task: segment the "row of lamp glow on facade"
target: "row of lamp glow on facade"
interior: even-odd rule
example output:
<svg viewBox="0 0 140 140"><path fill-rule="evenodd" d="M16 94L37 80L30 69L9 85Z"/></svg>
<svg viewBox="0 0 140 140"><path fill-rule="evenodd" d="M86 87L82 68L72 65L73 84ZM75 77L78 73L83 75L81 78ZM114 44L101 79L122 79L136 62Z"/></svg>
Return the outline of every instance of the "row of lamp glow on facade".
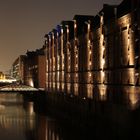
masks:
<svg viewBox="0 0 140 140"><path fill-rule="evenodd" d="M63 35L64 31L63 26L61 26L61 33L60 42L59 42L61 46L60 54L59 54L57 49L55 52L54 43L54 34L53 32L49 33L52 35L48 35L48 39L49 38L47 43L48 43L50 47L51 45L54 47L48 48L48 52L52 51L52 55L54 56L50 56L51 53L49 53L48 54L48 58L46 61L46 67L47 71L46 76L48 80L47 82L47 87L51 87L51 85L54 89L56 85L55 85L54 81L52 82L49 80L52 80L53 79L49 77L49 68L51 72L52 71L56 71L54 70L57 69L57 73L53 73L52 77L54 78L56 75L57 83L57 90L59 90L61 85L62 90L64 90L64 67L65 67L64 63L64 59L66 59L63 52L64 47L63 44L64 44L63 39L64 39ZM74 73L76 81L74 84L74 91L75 95L78 95L78 82L79 76L78 72L79 68L78 69L79 63L79 56L77 32L77 27L76 20L73 20L74 32L74 51L75 55L73 56L71 56L70 50L71 46L69 36L69 25L65 25L66 31L66 42L67 60L67 66L68 64L67 72L68 78L71 79L71 74L70 74L72 57L74 57L75 72ZM106 94L106 87L104 83L105 74L104 70L105 58L104 59L105 43L104 34L103 29L104 31L103 22L103 15L101 15L100 18L100 32L101 36L100 41L100 46L101 50L100 55L100 60L101 74L100 74L102 83L101 81L102 86L100 90L101 99L104 99ZM92 61L92 44L90 38L91 25L90 20L86 22L85 23L87 27L87 53L88 61L87 66L89 71L88 74L88 78L90 82L93 76L93 75L91 71ZM87 90L87 97L92 98L93 94L93 85L91 84L89 84ZM70 83L67 83L67 90L70 94L71 85ZM57 53L57 60L55 60L54 53ZM52 65L53 70L50 69L50 67L48 67L49 63L51 67ZM59 35L58 31L57 34L57 41L58 41ZM55 65L55 61L57 61L57 66ZM60 69L62 73L60 74ZM61 77L61 82L60 79L60 75ZM58 42L56 43L58 46ZM50 81L49 84L48 81Z"/></svg>
<svg viewBox="0 0 140 140"><path fill-rule="evenodd" d="M53 32L51 32L51 35L48 35L48 45L53 47L48 48L49 54L48 52L46 63L47 63L46 67L47 71L46 75L48 79L46 86L48 88L50 87L57 88L58 92L61 87L62 90L66 89L68 93L71 93L71 83L69 82L64 83L66 79L70 79L66 81L68 81L74 77L75 77L75 82L74 80L73 87L74 95L78 95L79 93L79 80L80 76L78 72L79 70L79 53L78 42L77 29L77 25L76 20L73 20L74 32L74 40L73 38L74 51L75 55L73 57L70 51L71 47L70 36L70 32L69 25L65 25L66 31L66 50L67 54L65 56L64 51L64 28L62 24L60 32L61 35L59 39L59 34L57 31L57 37L53 37L55 36ZM106 43L105 32L104 17L103 12L100 16L100 25L99 30L100 34L99 45L100 54L99 52L100 78L100 86L99 91L101 100L105 100L106 99L107 85L105 82L107 74L105 66L106 62ZM129 14L124 18L121 19L126 20L127 28L127 34L123 34L123 38L125 38L123 43L126 44L127 48L127 52L128 63L133 66L138 56L134 53L134 47L132 47L132 40L133 36L132 29L130 29L130 26L127 20L131 18ZM93 52L92 43L93 43L90 36L91 29L91 25L90 20L85 22L85 23L87 27L86 44L87 48L87 64L88 72L87 76L89 81L92 81L93 77L92 68L94 61L92 57L93 57ZM128 73L130 78L131 78L131 85L132 94L130 94L130 100L132 100L132 104L136 102L135 95L135 77L140 74L134 68L130 68L127 73ZM88 98L93 98L93 86L94 86L92 82L88 82L87 86L87 96L83 97L83 99ZM74 64L75 69L72 76L70 72L72 68L71 63L75 63ZM58 50L55 51L56 48L54 46L59 44L59 42L61 47L58 49L62 49L60 51L60 54ZM57 77L57 83L55 83L54 77ZM67 69L65 65L65 64L65 60L67 60ZM54 53L57 53L57 59L55 58ZM57 43L53 43L55 42L55 38L57 39ZM50 67L47 66L52 66L52 70ZM57 72L56 73L53 71L57 70ZM120 26L120 32L122 29L121 28ZM51 76L48 75L50 74Z"/></svg>

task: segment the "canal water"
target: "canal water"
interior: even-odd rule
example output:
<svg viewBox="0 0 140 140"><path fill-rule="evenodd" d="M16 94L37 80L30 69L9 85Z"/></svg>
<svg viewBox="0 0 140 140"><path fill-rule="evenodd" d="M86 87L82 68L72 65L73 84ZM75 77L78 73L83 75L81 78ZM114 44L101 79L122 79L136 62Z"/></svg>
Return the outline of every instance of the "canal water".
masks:
<svg viewBox="0 0 140 140"><path fill-rule="evenodd" d="M33 101L25 99L22 94L16 93L0 93L0 140L96 140L109 139L114 140L129 139L131 136L134 139L140 138L140 132L139 134L140 126L140 110L138 109L127 110L122 107L118 110L114 106L111 112L110 112L114 117L109 118L109 120L113 120L115 119L120 121L118 122L114 121L114 123L105 122L107 121L101 118L96 117L92 120L95 120L93 127L90 127L85 125L83 130L83 128L82 127L74 125L70 125L69 122L64 121L59 119L54 119L54 117L50 117L47 113L47 112L36 111L35 105ZM103 112L102 115L106 116Z"/></svg>
<svg viewBox="0 0 140 140"><path fill-rule="evenodd" d="M82 132L81 131L77 131L76 129L69 126L68 127L66 123L60 122L54 119L47 116L46 114L42 113L38 113L34 111L34 104L32 101L24 99L22 94L16 93L0 93L0 140L73 140L86 139Z"/></svg>

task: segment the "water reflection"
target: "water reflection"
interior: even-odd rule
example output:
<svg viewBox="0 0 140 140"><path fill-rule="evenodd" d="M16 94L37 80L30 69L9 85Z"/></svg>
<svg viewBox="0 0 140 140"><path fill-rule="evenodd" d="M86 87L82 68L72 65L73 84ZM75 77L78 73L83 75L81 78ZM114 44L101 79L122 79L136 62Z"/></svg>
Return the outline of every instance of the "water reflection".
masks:
<svg viewBox="0 0 140 140"><path fill-rule="evenodd" d="M18 140L25 140L27 139L26 135L26 132L29 132L33 130L34 129L35 119L35 114L31 111L33 110L28 110L28 109L33 107L33 104L29 104L28 108L24 108L23 105L23 100L22 95L18 94L8 93L7 94L3 93L3 95L1 92L0 97L0 133L1 139L6 140L13 139ZM32 137L31 135L28 139L32 139Z"/></svg>
<svg viewBox="0 0 140 140"><path fill-rule="evenodd" d="M104 101L105 100L107 99L107 94L106 96L107 92L106 94L106 88L107 88L103 83L99 88L99 94L100 100Z"/></svg>
<svg viewBox="0 0 140 140"><path fill-rule="evenodd" d="M127 96L127 99L128 105L131 110L134 110L139 107L140 103L140 96L139 89L137 89L137 88L133 86L126 89Z"/></svg>
<svg viewBox="0 0 140 140"><path fill-rule="evenodd" d="M48 118L45 116L38 116L38 120L36 126L36 132L37 130L36 135L36 140L61 140L59 133L59 129L57 128L59 128L56 121L52 119Z"/></svg>
<svg viewBox="0 0 140 140"><path fill-rule="evenodd" d="M34 107L35 109L34 103L30 101L25 101L22 95L17 93L0 93L0 139L5 140L12 140L10 139L17 140L61 140L82 139L80 135L80 133L78 133L67 125L53 119L41 114L39 115L38 113L34 112Z"/></svg>
<svg viewBox="0 0 140 140"><path fill-rule="evenodd" d="M77 114L78 120L79 122L84 118L88 120L90 119L89 123L93 123L94 127L90 128L78 129L81 127L77 126L75 127L71 126L69 122L65 122L56 120L49 117L45 115L37 113L36 107L32 101L26 101L21 94L11 93L6 93L0 94L0 139L5 140L12 140L10 139L19 140L80 140L91 140L90 136L96 139L105 138L103 137L110 138L112 134L112 138L125 135L126 136L135 129L137 124L137 130L139 130L139 126L140 118L139 120L140 112L139 114L140 96L139 89L135 88L133 87L127 87L121 95L123 95L123 100L127 105L124 108L123 104L114 104L119 102L112 102L108 103L104 100L108 100L106 95L106 91L104 87L101 88L100 96L104 97L99 99L99 103L98 101L90 100L90 111L87 107L82 109L90 112L86 112L86 114L82 114L84 112L79 112L81 114ZM106 117L111 118L106 122ZM81 105L86 105L86 101ZM134 132L133 134L137 133L138 131ZM91 118L90 113L93 118ZM33 111L36 110L36 112ZM115 123L115 128L114 126Z"/></svg>

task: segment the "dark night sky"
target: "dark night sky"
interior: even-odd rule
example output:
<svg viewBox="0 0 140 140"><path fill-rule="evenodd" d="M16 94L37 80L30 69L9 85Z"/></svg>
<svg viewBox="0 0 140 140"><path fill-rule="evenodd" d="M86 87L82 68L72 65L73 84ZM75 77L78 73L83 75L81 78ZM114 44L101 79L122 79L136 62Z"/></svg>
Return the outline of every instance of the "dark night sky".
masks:
<svg viewBox="0 0 140 140"><path fill-rule="evenodd" d="M63 20L72 20L75 14L91 15L95 15L102 9L103 3L112 4L118 4L123 0L0 0L0 71L6 72L4 71L9 70L13 62L19 55L24 54L25 54L27 50L31 51L42 47L44 39L44 35L50 31L54 28Z"/></svg>

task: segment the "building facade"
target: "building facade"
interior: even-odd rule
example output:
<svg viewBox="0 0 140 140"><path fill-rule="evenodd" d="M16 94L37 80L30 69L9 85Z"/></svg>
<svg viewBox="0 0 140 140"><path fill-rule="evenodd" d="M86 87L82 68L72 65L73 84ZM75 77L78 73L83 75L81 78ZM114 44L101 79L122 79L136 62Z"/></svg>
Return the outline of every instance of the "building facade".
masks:
<svg viewBox="0 0 140 140"><path fill-rule="evenodd" d="M25 83L25 74L26 76L25 70L25 66L26 56L25 55L21 55L13 62L12 67L12 77L14 78L19 82L23 84Z"/></svg>
<svg viewBox="0 0 140 140"><path fill-rule="evenodd" d="M13 66L13 76L17 79L26 84L38 88L44 88L48 94L50 93L66 95L70 97L77 97L84 100L86 99L103 100L110 100L110 98L124 98L124 94L126 94L125 98L128 98L133 105L137 103L137 96L139 95L140 87L140 0L124 0L118 5L110 5L104 4L103 8L96 16L76 15L74 16L73 20L67 21L62 21L60 25L58 25L52 31L45 35L45 42L43 47L34 51L27 51L26 56L21 56L14 61Z"/></svg>
<svg viewBox="0 0 140 140"><path fill-rule="evenodd" d="M25 84L36 88L41 88L45 89L45 82L46 84L45 80L46 82L45 71L46 71L45 68L46 65L45 60L45 48L43 47L40 49L35 50L37 51L27 51L26 56L27 57L26 60L26 65L27 65L26 69Z"/></svg>
<svg viewBox="0 0 140 140"><path fill-rule="evenodd" d="M133 93L129 95L133 96L131 100L135 100L134 93L139 92L140 88L140 79L139 81L140 73L140 51L140 4L139 0L125 0L119 5L109 5L105 4L100 12L95 16L89 16L77 15L70 21L64 21L53 30L45 36L46 54L46 91L52 93L57 93L64 94L72 96L77 96L83 99L87 98L92 99L107 100L105 99L111 95L108 94L115 93Z"/></svg>
<svg viewBox="0 0 140 140"><path fill-rule="evenodd" d="M27 51L26 55L22 55L17 58L14 62L12 66L12 70L11 74L13 78L14 78L21 84L23 84L37 88L40 88L45 89L46 87L46 69L45 51L45 47L44 46L40 49L38 49L34 51Z"/></svg>

